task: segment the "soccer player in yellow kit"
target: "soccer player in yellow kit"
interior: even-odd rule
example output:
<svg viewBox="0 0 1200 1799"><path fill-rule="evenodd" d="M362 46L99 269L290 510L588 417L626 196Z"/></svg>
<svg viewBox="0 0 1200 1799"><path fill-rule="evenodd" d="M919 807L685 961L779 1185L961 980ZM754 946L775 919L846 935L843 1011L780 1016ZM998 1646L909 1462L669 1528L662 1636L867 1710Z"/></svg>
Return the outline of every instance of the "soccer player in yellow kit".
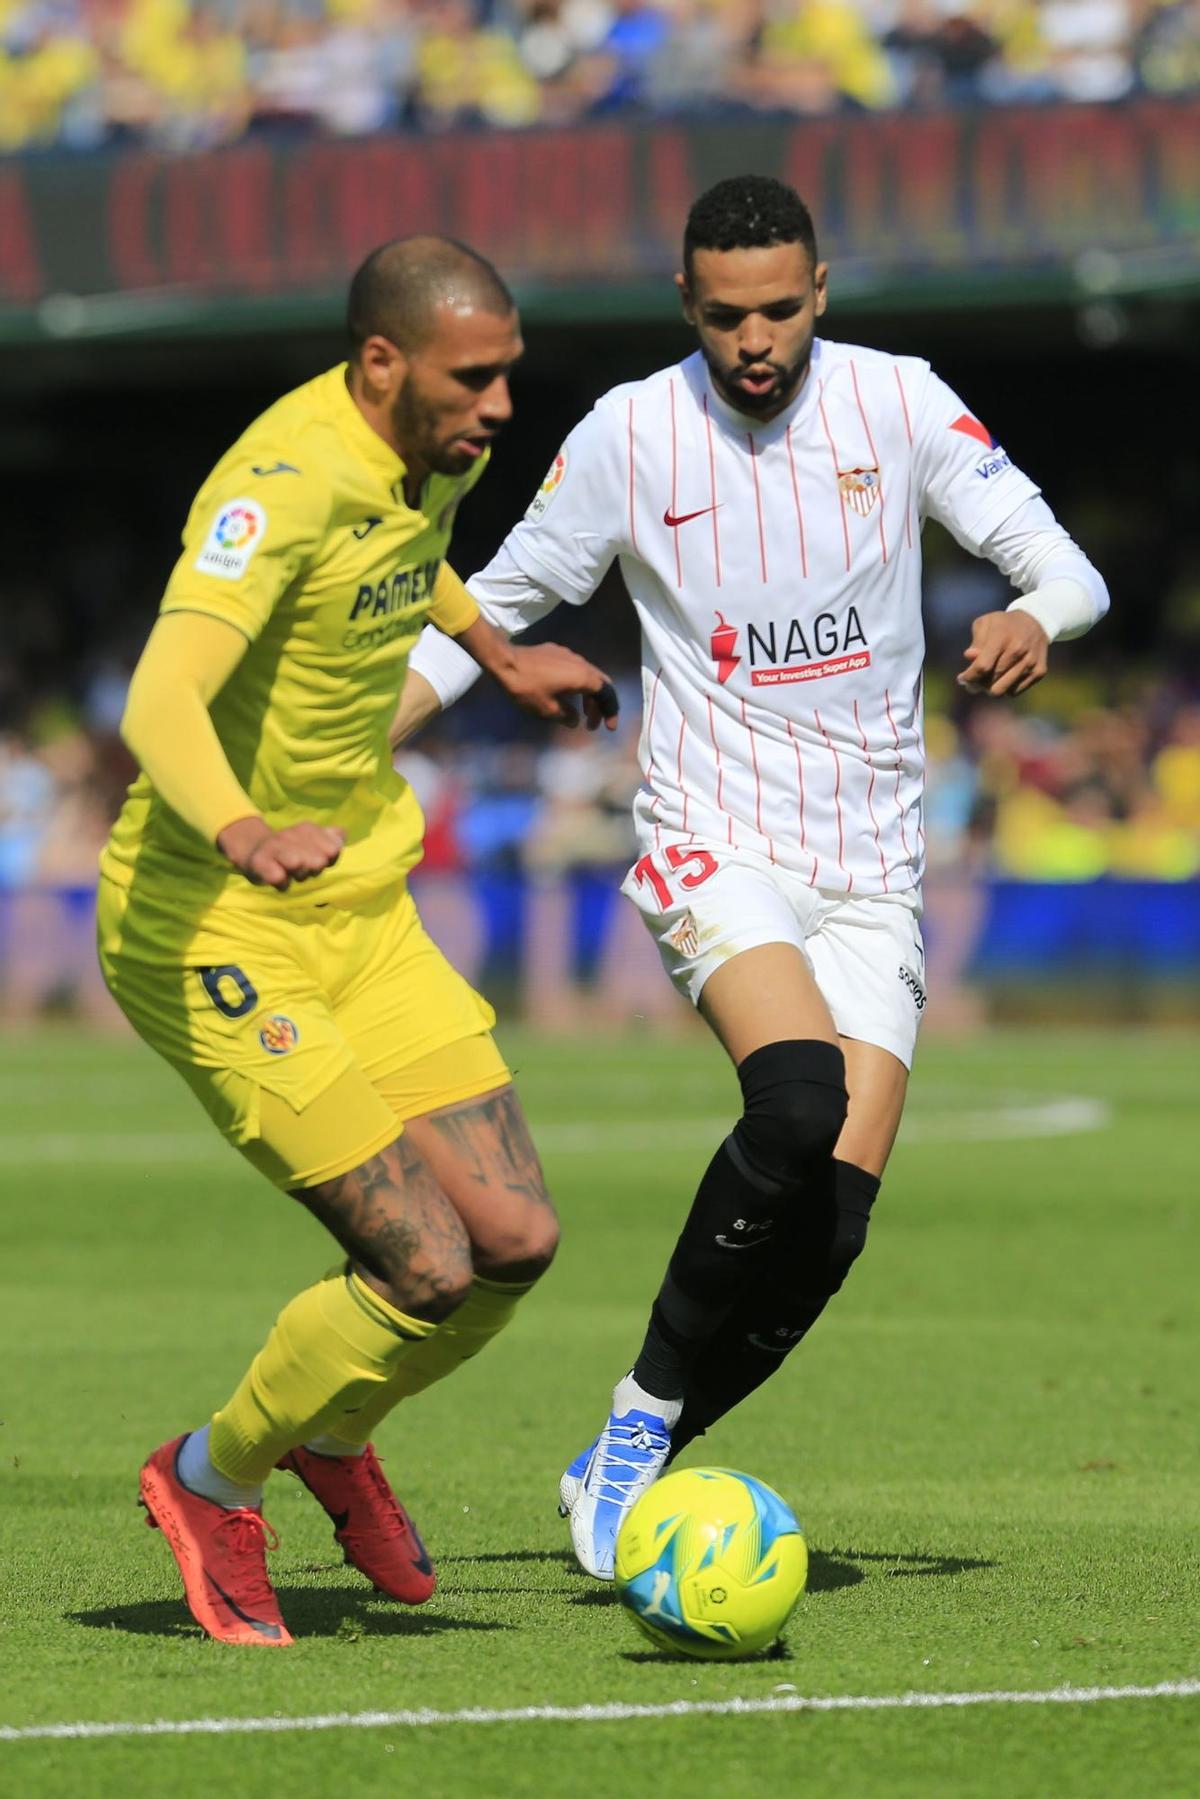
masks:
<svg viewBox="0 0 1200 1799"><path fill-rule="evenodd" d="M141 1499L173 1549L193 1616L220 1640L278 1646L291 1642L266 1571L262 1484L276 1465L298 1476L327 1510L347 1559L392 1598L418 1604L433 1592L434 1572L415 1529L385 1480L368 1439L393 1405L451 1372L499 1331L553 1255L558 1231L532 1143L491 1030L495 1015L425 936L405 882L421 851L423 823L414 794L392 768L388 739L409 652L427 620L453 636L522 704L545 718L576 719L575 693L595 726L606 698L604 674L562 647L517 648L486 622L445 559L456 508L484 471L490 440L511 413L507 376L522 347L513 299L490 264L448 239L414 238L383 246L362 265L349 289L350 360L287 395L251 424L206 480L187 519L182 551L131 685L123 732L142 767L102 857L98 949L107 984L134 1027L186 1080L227 1140L327 1226L348 1258L285 1307L236 1392L207 1425L162 1445L141 1469Z"/></svg>

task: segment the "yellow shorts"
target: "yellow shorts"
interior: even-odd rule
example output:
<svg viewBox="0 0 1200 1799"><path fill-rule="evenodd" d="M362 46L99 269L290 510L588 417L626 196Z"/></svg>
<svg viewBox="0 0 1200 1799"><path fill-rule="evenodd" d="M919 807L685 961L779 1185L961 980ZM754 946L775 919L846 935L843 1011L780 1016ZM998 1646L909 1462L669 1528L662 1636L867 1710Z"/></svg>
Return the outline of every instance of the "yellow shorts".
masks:
<svg viewBox="0 0 1200 1799"><path fill-rule="evenodd" d="M200 926L173 914L167 902L101 879L98 898L98 951L103 975L117 1003L141 1037L182 1075L226 1138L280 1188L312 1186L357 1166L398 1137L403 1120L504 1086L512 1077L490 1033L496 1016L425 933L407 887L396 887L347 911L330 906L290 907L277 916L211 909Z"/></svg>

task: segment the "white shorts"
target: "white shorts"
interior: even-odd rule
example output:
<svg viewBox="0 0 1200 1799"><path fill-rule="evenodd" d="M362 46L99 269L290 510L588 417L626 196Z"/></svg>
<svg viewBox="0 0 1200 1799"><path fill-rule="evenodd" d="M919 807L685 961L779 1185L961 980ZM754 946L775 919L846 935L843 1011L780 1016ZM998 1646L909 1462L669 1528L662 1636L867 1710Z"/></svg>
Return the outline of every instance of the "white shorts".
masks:
<svg viewBox="0 0 1200 1799"><path fill-rule="evenodd" d="M919 891L862 897L826 892L752 852L662 832L659 845L633 865L621 889L635 903L656 942L665 967L677 987L696 1003L709 976L726 961L749 948L779 942L793 944L806 958L840 1035L881 1046L911 1068L920 1021L926 1002Z"/></svg>

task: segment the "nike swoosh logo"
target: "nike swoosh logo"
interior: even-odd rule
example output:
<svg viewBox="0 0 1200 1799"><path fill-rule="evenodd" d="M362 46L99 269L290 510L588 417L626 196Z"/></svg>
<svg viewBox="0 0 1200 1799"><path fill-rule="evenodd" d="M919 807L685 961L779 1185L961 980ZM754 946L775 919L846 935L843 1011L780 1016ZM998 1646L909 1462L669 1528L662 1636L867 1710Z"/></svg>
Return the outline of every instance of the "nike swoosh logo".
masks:
<svg viewBox="0 0 1200 1799"><path fill-rule="evenodd" d="M721 1247L734 1250L743 1250L770 1241L773 1233L755 1237L744 1241L731 1240L722 1234L718 1234L715 1238L715 1242Z"/></svg>
<svg viewBox="0 0 1200 1799"><path fill-rule="evenodd" d="M670 528L676 528L698 517L714 512L718 509L719 505L712 505L681 515L673 515L668 507L663 513L663 523Z"/></svg>
<svg viewBox="0 0 1200 1799"><path fill-rule="evenodd" d="M262 478L281 473L288 472L300 474L300 470L294 466L283 461L279 461L270 466L253 465L251 473L257 477Z"/></svg>
<svg viewBox="0 0 1200 1799"><path fill-rule="evenodd" d="M372 516L364 520L360 526L353 529L353 536L360 541L366 538L374 528L382 523L382 517Z"/></svg>
<svg viewBox="0 0 1200 1799"><path fill-rule="evenodd" d="M209 1570L204 1569L205 1577L211 1586L236 1616L249 1625L262 1636L270 1640L278 1640L281 1634L279 1626L256 1618L245 1611L221 1586Z"/></svg>

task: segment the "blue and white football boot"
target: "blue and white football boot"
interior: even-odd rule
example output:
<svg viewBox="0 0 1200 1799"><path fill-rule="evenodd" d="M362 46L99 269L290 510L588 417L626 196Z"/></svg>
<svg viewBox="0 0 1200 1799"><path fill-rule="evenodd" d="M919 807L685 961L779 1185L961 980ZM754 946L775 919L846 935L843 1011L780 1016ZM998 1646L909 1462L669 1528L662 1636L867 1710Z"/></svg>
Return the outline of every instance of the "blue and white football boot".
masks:
<svg viewBox="0 0 1200 1799"><path fill-rule="evenodd" d="M647 1394L628 1376L615 1388L610 1418L594 1444L571 1463L560 1482L560 1504L568 1510L574 1553L585 1571L602 1580L613 1579L616 1540L622 1521L637 1500L663 1470L671 1451L670 1433L681 1412L680 1401L661 1401Z"/></svg>
<svg viewBox="0 0 1200 1799"><path fill-rule="evenodd" d="M561 1477L559 1491L559 1516L564 1518L568 1517L579 1493L585 1471L597 1444L593 1442L578 1454L568 1466Z"/></svg>

